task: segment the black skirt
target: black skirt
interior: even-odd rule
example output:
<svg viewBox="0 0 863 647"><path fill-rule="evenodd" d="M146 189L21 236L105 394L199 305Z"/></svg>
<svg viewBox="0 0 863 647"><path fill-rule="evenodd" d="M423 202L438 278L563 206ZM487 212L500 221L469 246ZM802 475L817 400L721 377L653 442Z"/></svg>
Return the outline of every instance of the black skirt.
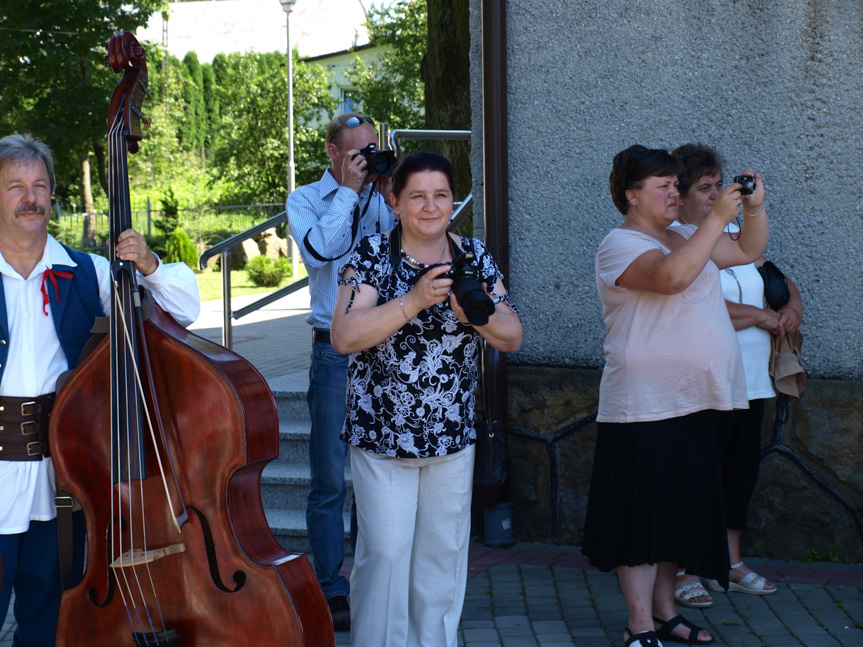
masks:
<svg viewBox="0 0 863 647"><path fill-rule="evenodd" d="M761 433L765 406L765 399L749 400L749 410L737 410L731 413L728 427L720 436L720 460L722 467L723 488L726 510L726 521L730 529L747 529L748 512L759 474Z"/></svg>
<svg viewBox="0 0 863 647"><path fill-rule="evenodd" d="M606 572L620 566L632 566L669 562L685 567L688 572L715 579L727 587L729 566L724 500L719 455L719 434L728 421L729 413L708 410L669 420L634 423L599 423L592 477L587 509L582 551L594 566Z"/></svg>

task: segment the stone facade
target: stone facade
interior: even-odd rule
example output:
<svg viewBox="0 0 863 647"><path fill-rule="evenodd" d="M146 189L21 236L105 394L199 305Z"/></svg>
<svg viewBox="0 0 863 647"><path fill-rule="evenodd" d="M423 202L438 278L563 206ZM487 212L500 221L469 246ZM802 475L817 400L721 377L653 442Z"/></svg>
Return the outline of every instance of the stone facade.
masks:
<svg viewBox="0 0 863 647"><path fill-rule="evenodd" d="M863 383L810 379L800 400L791 405L787 423L774 425L774 404L768 405L762 437L762 467L750 511L750 529L743 534L743 554L792 559L837 559L844 561L863 561ZM589 487L596 430L595 417L601 371L591 370L511 366L508 371L510 428L508 438L510 480L516 540L554 542L580 544Z"/></svg>

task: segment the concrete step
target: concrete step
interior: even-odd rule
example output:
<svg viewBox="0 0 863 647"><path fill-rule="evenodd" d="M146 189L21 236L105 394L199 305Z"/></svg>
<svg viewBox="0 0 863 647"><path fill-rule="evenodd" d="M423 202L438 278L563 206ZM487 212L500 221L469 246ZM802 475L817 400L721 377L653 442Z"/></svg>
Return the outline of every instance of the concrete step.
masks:
<svg viewBox="0 0 863 647"><path fill-rule="evenodd" d="M310 421L291 421L279 423L279 456L274 462L286 463L309 464L309 453Z"/></svg>
<svg viewBox="0 0 863 647"><path fill-rule="evenodd" d="M308 375L293 374L268 381L275 399L280 423L284 424L299 421L311 421L307 403Z"/></svg>
<svg viewBox="0 0 863 647"><path fill-rule="evenodd" d="M308 463L286 463L273 461L264 468L261 480L261 494L264 508L300 510L304 515L310 480L310 469ZM349 511L352 494L352 480L349 468L345 469L345 478L348 491L345 502L344 510Z"/></svg>
<svg viewBox="0 0 863 647"><path fill-rule="evenodd" d="M273 392L279 417L279 457L266 466L263 472L261 482L261 494L268 522L277 541L287 550L294 552L310 552L305 515L306 503L310 479L309 457L310 417L307 403L308 373L296 373L269 380L270 387ZM352 482L349 465L346 465L346 478L348 493L343 510L346 552L349 552L350 507L352 498Z"/></svg>
<svg viewBox="0 0 863 647"><path fill-rule="evenodd" d="M268 523L274 536L280 545L287 550L292 552L309 553L310 549L306 527L305 512L300 510L270 508L265 511ZM347 555L351 553L349 540L350 534L350 512L343 512L343 519L345 534L345 550Z"/></svg>

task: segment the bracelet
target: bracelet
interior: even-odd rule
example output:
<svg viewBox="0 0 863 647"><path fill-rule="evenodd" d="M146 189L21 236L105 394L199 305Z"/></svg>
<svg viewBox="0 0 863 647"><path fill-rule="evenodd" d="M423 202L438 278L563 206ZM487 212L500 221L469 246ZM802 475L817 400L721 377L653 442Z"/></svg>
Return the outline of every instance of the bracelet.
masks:
<svg viewBox="0 0 863 647"><path fill-rule="evenodd" d="M408 316L405 309L402 295L399 295L399 302L404 318L409 324L411 320Z"/></svg>
<svg viewBox="0 0 863 647"><path fill-rule="evenodd" d="M744 216L752 217L756 217L761 215L765 212L763 208L756 211L758 212L752 213L746 213L744 210Z"/></svg>

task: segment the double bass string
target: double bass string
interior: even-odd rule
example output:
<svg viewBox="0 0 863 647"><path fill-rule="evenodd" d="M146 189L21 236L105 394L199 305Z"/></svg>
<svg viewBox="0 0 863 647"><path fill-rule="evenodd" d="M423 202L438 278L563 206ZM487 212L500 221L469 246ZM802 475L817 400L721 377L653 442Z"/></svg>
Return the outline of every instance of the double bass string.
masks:
<svg viewBox="0 0 863 647"><path fill-rule="evenodd" d="M121 517L120 500L116 500L117 513L113 512L115 508L113 478L109 484L111 513L109 533L111 538L111 548L108 574L113 576L118 583L118 590L122 599L130 624L134 627L133 610L140 624L140 614L134 605L134 601L126 574L122 573L122 581L117 575L116 570L110 567L118 555L117 546L119 541L119 555L122 555L122 537L118 538L115 529L115 519ZM118 367L116 336L113 324L111 330L111 387L114 404L111 408L111 450L112 462L116 456L116 463L112 469L119 476L121 472L121 463L119 435L119 396L116 378ZM116 165L116 136L117 124L115 120L109 139L110 174L109 185L109 200L112 213L116 213L117 206L115 205L118 181ZM115 239L116 234L112 217L110 221L109 243ZM112 323L115 319L117 299L112 298ZM109 255L112 262L116 259L113 247L109 246ZM132 608L123 587L124 582L132 602Z"/></svg>
<svg viewBox="0 0 863 647"><path fill-rule="evenodd" d="M116 469L117 480L121 482L122 462L120 437L121 429L119 412L121 412L118 373L120 364L115 322L118 315L117 311L120 306L120 301L116 295L116 281L112 275L115 293L112 304L111 348L112 354L111 366L112 378L111 385L113 398L115 402L111 409L112 422L111 457L116 456ZM111 566L119 559L121 577L117 576L116 568L110 567L108 572L114 575L131 626L135 628L135 622L132 616L133 611L142 629L144 624L141 618L123 562L123 536L115 531L115 520L122 517L122 500L118 497L116 504L116 514L112 513L110 523L111 548L110 561ZM111 172L109 186L109 200L112 214L118 214L118 187L123 183L119 181L117 142L121 122L114 120L109 139L109 151ZM113 244L119 232L115 231L114 216L110 220L109 250L112 263L117 261ZM115 510L113 477L109 485L111 510Z"/></svg>
<svg viewBox="0 0 863 647"><path fill-rule="evenodd" d="M142 618L126 569L122 532L114 533L114 518L112 514L112 553L119 543L119 553L117 558L132 609L122 584L119 588L131 627L136 628L132 615L133 610L146 642L147 624L155 639L156 630L145 597L136 564L135 535L134 485L132 475L132 456L131 427L138 429L139 414L142 402L153 435L149 414L143 395L138 368L134 355L135 344L127 323L126 312L134 318L135 312L130 303L130 290L134 288L131 276L126 275L125 299L120 295L117 280L113 281L115 322L120 321L123 327L123 344L118 340L119 326L113 325L111 331L115 373L112 385L117 401L113 411L121 411L119 376L121 369L126 378L122 383L125 406L134 408L134 417L127 412L122 430L120 419L111 427L117 430L119 447L119 434L126 433L126 463L129 480L127 484L129 492L129 527L130 541L129 552L134 579L146 617ZM129 202L125 183L119 180L126 176L125 140L120 129L122 121L117 119L111 131L110 144L111 162L111 203L115 210L111 222L112 230L117 223L117 231L111 231L112 246L117 236L130 223L118 222L124 214L129 214ZM143 487L139 485L143 561L163 631L165 626L164 619L147 557L148 549L143 493ZM117 480L122 482L121 452L117 452ZM138 451L137 463L143 471L144 456L141 446L136 444ZM134 378L131 390L128 379L130 364ZM114 489L112 484L111 491L111 509L114 509ZM118 517L122 519L121 499L118 499Z"/></svg>

